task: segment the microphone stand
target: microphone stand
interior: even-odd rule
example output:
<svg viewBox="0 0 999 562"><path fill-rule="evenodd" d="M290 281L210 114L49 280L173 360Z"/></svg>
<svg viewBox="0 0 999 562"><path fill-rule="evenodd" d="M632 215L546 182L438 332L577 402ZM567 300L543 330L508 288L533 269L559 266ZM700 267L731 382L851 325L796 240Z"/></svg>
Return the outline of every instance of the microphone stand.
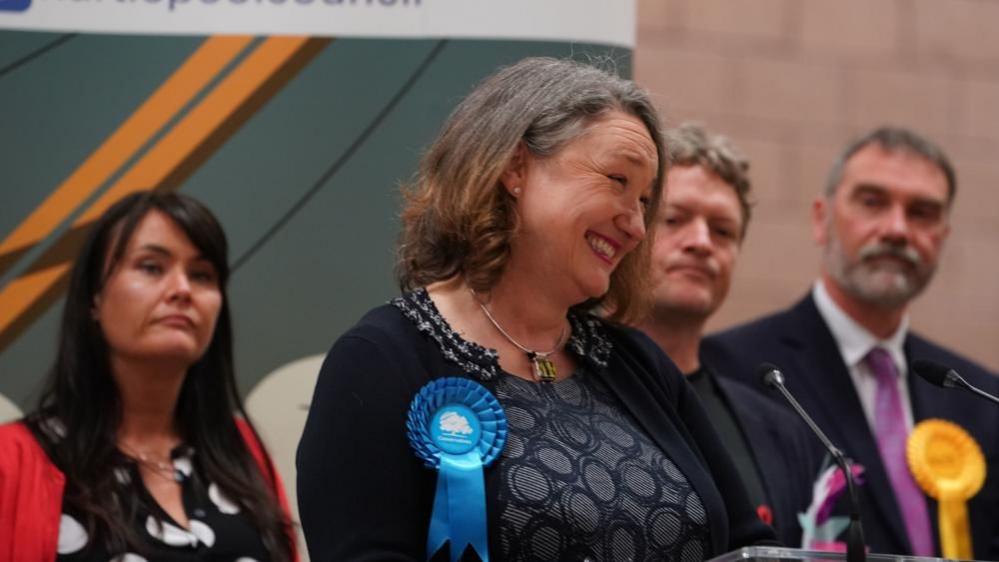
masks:
<svg viewBox="0 0 999 562"><path fill-rule="evenodd" d="M912 364L912 370L920 377L931 384L945 388L953 388L957 387L970 392L994 403L999 405L999 398L978 388L965 380L957 371L934 361L923 359L917 359Z"/></svg>
<svg viewBox="0 0 999 562"><path fill-rule="evenodd" d="M962 388L994 403L999 404L999 398L991 394L981 390L954 373L957 377L957 386Z"/></svg>
<svg viewBox="0 0 999 562"><path fill-rule="evenodd" d="M840 449L834 445L814 422L784 385L783 376L777 369L771 369L764 377L764 383L778 390L786 400L819 438L831 455L836 463L843 472L850 497L849 526L847 532L847 552L846 561L851 562L866 562L866 550L862 526L860 517L859 500L852 472L849 467L850 463Z"/></svg>

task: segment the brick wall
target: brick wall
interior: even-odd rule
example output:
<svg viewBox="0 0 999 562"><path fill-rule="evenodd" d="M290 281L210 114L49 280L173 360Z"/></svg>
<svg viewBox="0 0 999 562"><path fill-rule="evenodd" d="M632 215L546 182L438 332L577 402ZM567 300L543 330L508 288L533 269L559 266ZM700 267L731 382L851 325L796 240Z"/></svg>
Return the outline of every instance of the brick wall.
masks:
<svg viewBox="0 0 999 562"><path fill-rule="evenodd" d="M790 304L804 294L817 272L819 252L812 242L808 212L834 156L847 140L882 123L904 124L933 138L948 152L957 167L959 190L952 216L953 229L934 282L912 307L914 329L999 371L999 34L992 29L999 20L999 2L990 0L752 0L638 0L638 44L635 53L635 78L652 92L669 126L691 119L731 136L750 157L757 204L729 300L711 323L711 329L722 328Z"/></svg>

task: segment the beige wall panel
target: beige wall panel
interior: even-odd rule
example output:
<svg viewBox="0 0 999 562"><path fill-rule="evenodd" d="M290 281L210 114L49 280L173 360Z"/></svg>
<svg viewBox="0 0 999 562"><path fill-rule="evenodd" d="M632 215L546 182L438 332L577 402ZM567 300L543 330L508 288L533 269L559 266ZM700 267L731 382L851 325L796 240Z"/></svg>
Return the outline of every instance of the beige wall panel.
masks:
<svg viewBox="0 0 999 562"><path fill-rule="evenodd" d="M691 30L767 39L779 39L785 35L786 25L785 20L789 13L789 0L756 0L752 2L732 2L728 0L703 0L694 2L687 2L683 11L685 18L684 27Z"/></svg>
<svg viewBox="0 0 999 562"><path fill-rule="evenodd" d="M878 70L849 70L846 92L848 112L847 121L855 130L866 130L882 123L903 124L929 135L948 134L955 124L957 83L946 77L910 71Z"/></svg>
<svg viewBox="0 0 999 562"><path fill-rule="evenodd" d="M784 143L768 140L759 140L754 139L741 142L739 147L750 160L750 169L753 185L753 201L755 207L766 206L777 203L788 201L788 186L785 180L789 175L789 164L792 158L788 153L790 149Z"/></svg>
<svg viewBox="0 0 999 562"><path fill-rule="evenodd" d="M914 4L914 26L918 49L923 54L946 59L957 63L980 62L984 60L999 62L999 34L994 33L996 24L999 20L999 3L991 0L917 0Z"/></svg>
<svg viewBox="0 0 999 562"><path fill-rule="evenodd" d="M659 76L660 88L653 92L654 101L669 114L678 115L694 112L702 108L719 108L725 106L732 74L732 65L727 58L709 53L694 51L682 51L663 45L652 44L635 57L635 74L639 76L645 74ZM688 80L683 77L697 76L698 80ZM667 122L673 119L666 115Z"/></svg>
<svg viewBox="0 0 999 562"><path fill-rule="evenodd" d="M843 109L840 93L843 87L842 74L836 66L825 64L806 64L756 57L745 57L737 62L732 104L738 113L791 122L831 123L842 119Z"/></svg>
<svg viewBox="0 0 999 562"><path fill-rule="evenodd" d="M805 0L800 6L802 22L800 40L802 46L808 49L850 54L865 58L893 55L898 49L900 39L899 4L893 1L841 0L830 2L823 0Z"/></svg>
<svg viewBox="0 0 999 562"><path fill-rule="evenodd" d="M959 233L970 232L976 235L999 235L999 152L997 158L991 161L974 158L962 158L959 154L954 157L958 178L958 194L953 211L954 223L953 228ZM968 198L965 193L974 193L973 199Z"/></svg>
<svg viewBox="0 0 999 562"><path fill-rule="evenodd" d="M999 141L999 72L993 81L970 81L963 84L962 95L959 100L959 114L958 123L960 127L959 132L966 135L991 141Z"/></svg>

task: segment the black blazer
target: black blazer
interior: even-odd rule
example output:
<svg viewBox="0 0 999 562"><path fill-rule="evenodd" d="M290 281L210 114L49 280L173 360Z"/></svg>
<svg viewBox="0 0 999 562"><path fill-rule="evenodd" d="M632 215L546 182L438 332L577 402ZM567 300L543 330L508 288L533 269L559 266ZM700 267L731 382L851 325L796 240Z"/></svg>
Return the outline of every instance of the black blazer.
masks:
<svg viewBox="0 0 999 562"><path fill-rule="evenodd" d="M335 343L323 364L297 455L297 486L301 520L311 560L425 560L427 533L437 474L423 466L411 451L404 431L409 402L420 388L435 377L468 376L463 368L445 357L437 343L392 305L375 308ZM597 372L656 444L675 462L702 499L711 530L711 558L739 546L774 542L772 530L761 523L750 506L737 474L694 393L678 370L652 341L636 330L605 325L613 347L608 366ZM492 467L485 469L487 506L499 492L499 479ZM489 528L495 528L494 511L487 511Z"/></svg>
<svg viewBox="0 0 999 562"><path fill-rule="evenodd" d="M754 379L757 365L765 361L775 363L785 373L788 387L834 443L850 457L865 467L865 484L859 488L865 537L873 552L908 554L911 550L901 515L894 498L889 480L847 368L832 335L809 294L790 309L729 330L704 340L702 352L720 372L749 382ZM983 449L989 467L985 487L968 503L975 559L999 559L999 408L974 396L955 389L940 389L909 372L907 380L915 423L930 418L942 418L957 423L969 432ZM986 369L910 332L903 346L909 364L916 359L930 359L954 368L971 383L994 394L999 393L999 380ZM939 555L936 501L929 499L930 516Z"/></svg>
<svg viewBox="0 0 999 562"><path fill-rule="evenodd" d="M790 411L775 404L752 387L728 377L713 376L716 387L743 434L761 479L766 497L774 518L773 525L781 542L790 547L799 547L801 543L801 530L797 514L806 510L811 500L812 489L822 458L815 446L817 439L800 419ZM705 364L709 371L714 371Z"/></svg>

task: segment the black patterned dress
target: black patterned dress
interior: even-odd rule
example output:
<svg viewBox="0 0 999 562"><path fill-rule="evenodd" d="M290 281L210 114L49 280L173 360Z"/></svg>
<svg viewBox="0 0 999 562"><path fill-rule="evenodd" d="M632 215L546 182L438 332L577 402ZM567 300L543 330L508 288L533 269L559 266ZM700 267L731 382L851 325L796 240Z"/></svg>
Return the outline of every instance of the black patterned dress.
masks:
<svg viewBox="0 0 999 562"><path fill-rule="evenodd" d="M598 322L572 317L573 332L567 347L576 357L579 367L569 378L553 383L535 383L504 373L499 367L496 353L461 338L446 323L424 290L392 301L418 328L438 343L443 354L463 363L469 371L488 381L508 417L508 440L496 468L501 482L494 507L499 515L498 542L501 560L703 560L710 534L703 503L682 472L647 436L604 383L590 371L604 366L612 349Z"/></svg>

